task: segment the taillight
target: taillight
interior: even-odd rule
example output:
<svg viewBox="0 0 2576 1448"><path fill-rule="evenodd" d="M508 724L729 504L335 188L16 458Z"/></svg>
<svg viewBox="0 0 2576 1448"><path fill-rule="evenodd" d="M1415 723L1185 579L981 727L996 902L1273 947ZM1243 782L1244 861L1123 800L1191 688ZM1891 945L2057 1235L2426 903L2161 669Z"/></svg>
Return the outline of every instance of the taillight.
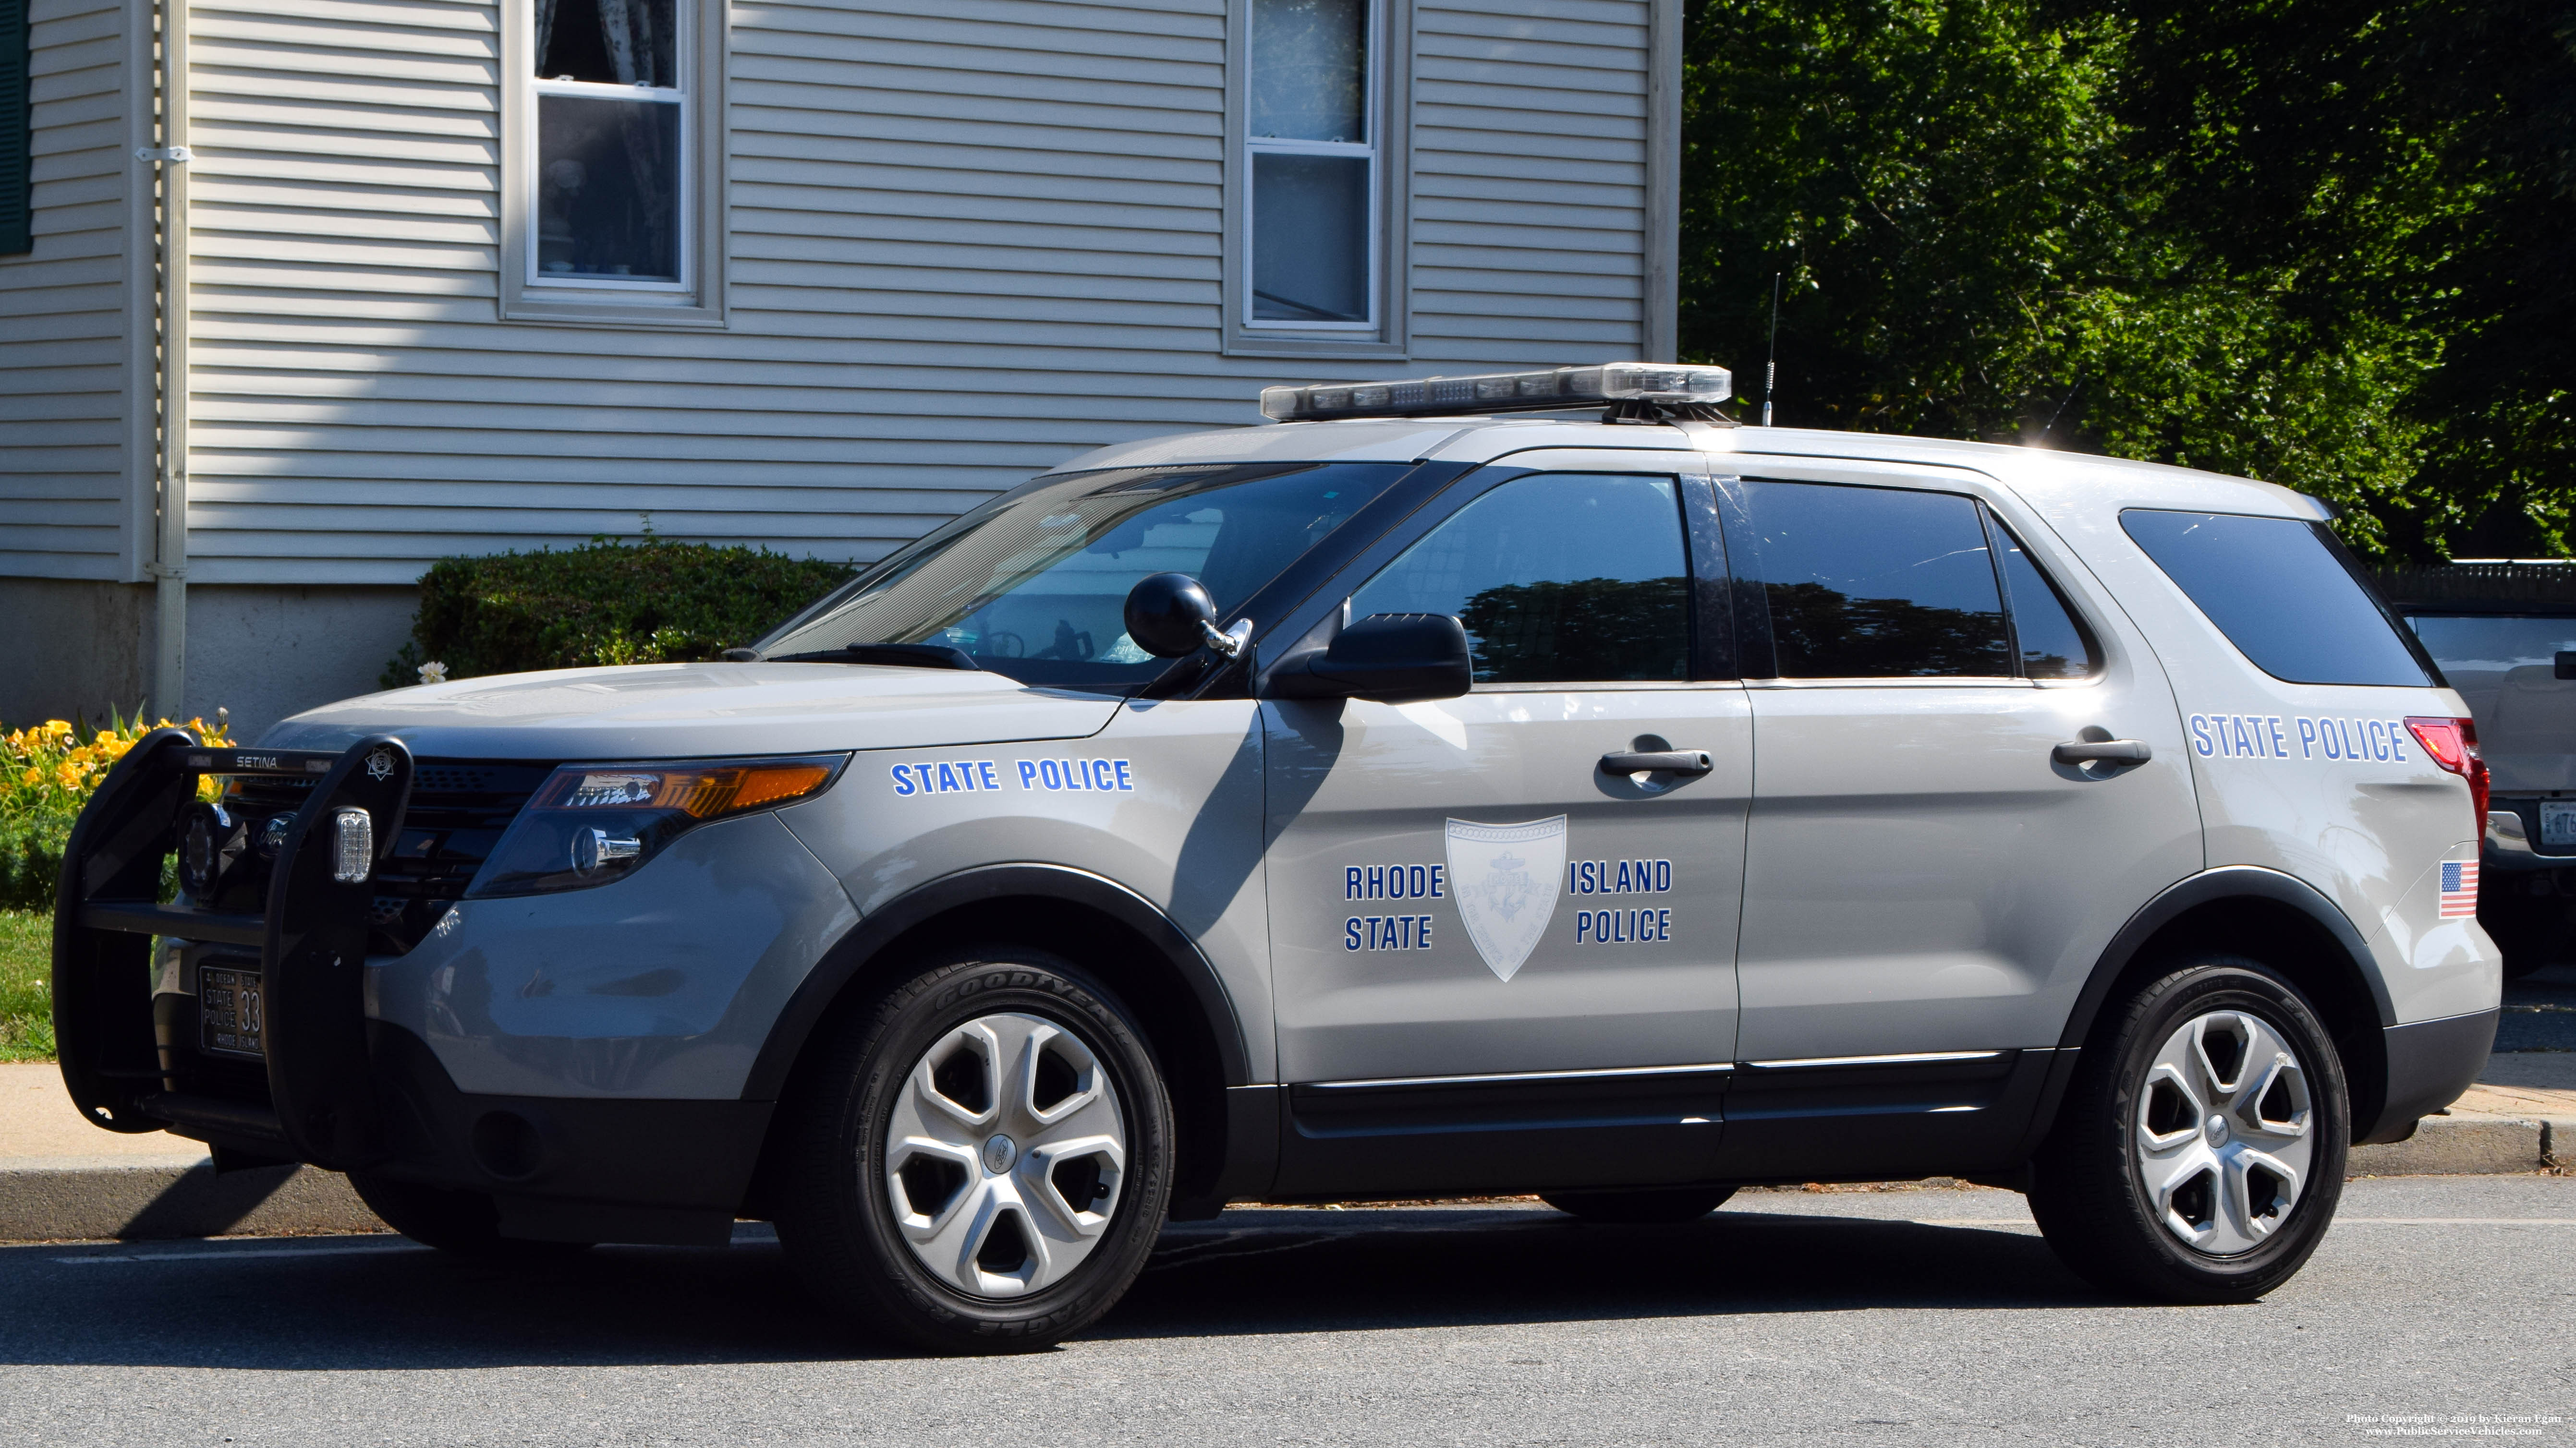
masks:
<svg viewBox="0 0 2576 1448"><path fill-rule="evenodd" d="M2473 719L2465 718L2407 717L2405 724L2427 754L2443 769L2462 776L2469 783L2473 808L2472 837L2483 837L2490 792L2490 777L2479 748Z"/></svg>

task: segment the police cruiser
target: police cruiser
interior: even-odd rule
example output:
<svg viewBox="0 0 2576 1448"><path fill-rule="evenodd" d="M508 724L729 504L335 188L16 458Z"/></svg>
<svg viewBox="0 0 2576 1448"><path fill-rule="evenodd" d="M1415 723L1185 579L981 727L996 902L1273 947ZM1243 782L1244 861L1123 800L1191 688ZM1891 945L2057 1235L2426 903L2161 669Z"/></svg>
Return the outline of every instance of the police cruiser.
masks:
<svg viewBox="0 0 2576 1448"><path fill-rule="evenodd" d="M2020 1188L2062 1258L2109 1291L2183 1303L2253 1299L2294 1274L2329 1227L2351 1144L2399 1139L2474 1080L2498 1021L2499 957L2475 919L2486 778L2462 705L2296 492L2185 470L1999 446L1732 425L1723 369L1627 364L1267 391L1268 427L1153 439L1086 454L926 535L728 661L461 679L305 712L238 750L165 729L123 758L77 825L58 903L56 999L64 1079L99 1126L209 1142L220 1166L294 1159L342 1171L397 1230L459 1254L534 1254L599 1242L724 1243L737 1218L771 1219L803 1282L851 1315L947 1351L1028 1348L1083 1329L1135 1280L1162 1225L1228 1204L1532 1192L1584 1222L1684 1222L1748 1184L1954 1175Z"/></svg>

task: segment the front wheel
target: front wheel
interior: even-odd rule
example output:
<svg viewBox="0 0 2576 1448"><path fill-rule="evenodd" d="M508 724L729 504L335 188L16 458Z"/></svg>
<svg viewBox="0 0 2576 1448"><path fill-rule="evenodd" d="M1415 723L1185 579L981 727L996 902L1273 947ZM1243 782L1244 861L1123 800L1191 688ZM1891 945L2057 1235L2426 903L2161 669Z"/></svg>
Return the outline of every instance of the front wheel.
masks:
<svg viewBox="0 0 2576 1448"><path fill-rule="evenodd" d="M2297 989L2249 958L2211 955L2189 959L2132 994L2111 1029L2085 1048L2050 1136L2034 1160L2029 1205L2050 1245L2069 1266L2104 1289L2181 1304L2254 1301L2293 1276L2313 1253L2331 1221L2342 1185L2350 1126L2345 1082L2329 1034Z"/></svg>
<svg viewBox="0 0 2576 1448"><path fill-rule="evenodd" d="M1171 1110L1154 1058L1122 1006L1068 963L1032 950L977 951L930 967L901 984L832 1043L791 1108L785 1181L776 1216L780 1239L810 1289L830 1306L941 1352L988 1353L1043 1348L1104 1315L1140 1273L1165 1217L1174 1152Z"/></svg>

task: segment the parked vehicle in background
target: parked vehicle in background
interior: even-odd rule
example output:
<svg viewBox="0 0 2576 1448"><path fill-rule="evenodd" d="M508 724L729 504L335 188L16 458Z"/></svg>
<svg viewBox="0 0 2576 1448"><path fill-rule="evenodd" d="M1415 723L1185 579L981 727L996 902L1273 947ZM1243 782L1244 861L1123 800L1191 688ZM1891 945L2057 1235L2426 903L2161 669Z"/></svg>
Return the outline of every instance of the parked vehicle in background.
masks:
<svg viewBox="0 0 2576 1448"><path fill-rule="evenodd" d="M2490 875L2480 899L2478 918L2505 953L2506 975L2518 978L2576 953L2576 560L2480 560L2383 573L2381 586L2472 711L2492 780L2481 865Z"/></svg>

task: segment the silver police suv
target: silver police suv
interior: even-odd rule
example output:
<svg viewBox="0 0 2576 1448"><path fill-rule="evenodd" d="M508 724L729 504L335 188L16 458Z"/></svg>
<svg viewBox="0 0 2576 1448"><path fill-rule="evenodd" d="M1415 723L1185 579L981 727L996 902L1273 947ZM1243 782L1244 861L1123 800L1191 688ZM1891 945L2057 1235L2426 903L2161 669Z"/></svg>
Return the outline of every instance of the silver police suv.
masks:
<svg viewBox="0 0 2576 1448"><path fill-rule="evenodd" d="M2398 1139L2475 1079L2498 1021L2499 957L2475 919L2485 778L2465 709L2296 492L2189 471L2000 446L1732 425L1722 369L1628 364L1270 391L1271 426L1155 439L1089 453L934 530L728 661L478 678L352 699L289 719L248 750L162 730L120 762L77 827L57 909L57 1026L70 1093L101 1127L210 1142L220 1166L293 1159L341 1170L398 1230L465 1254L537 1254L597 1242L724 1243L738 1217L771 1219L803 1282L848 1313L949 1351L1031 1347L1083 1329L1135 1280L1164 1223L1229 1203L1531 1192L1587 1223L1684 1222L1746 1184L1953 1175L2020 1188L2063 1259L2111 1292L2173 1302L2251 1299L2295 1273L2329 1226L2352 1143Z"/></svg>

